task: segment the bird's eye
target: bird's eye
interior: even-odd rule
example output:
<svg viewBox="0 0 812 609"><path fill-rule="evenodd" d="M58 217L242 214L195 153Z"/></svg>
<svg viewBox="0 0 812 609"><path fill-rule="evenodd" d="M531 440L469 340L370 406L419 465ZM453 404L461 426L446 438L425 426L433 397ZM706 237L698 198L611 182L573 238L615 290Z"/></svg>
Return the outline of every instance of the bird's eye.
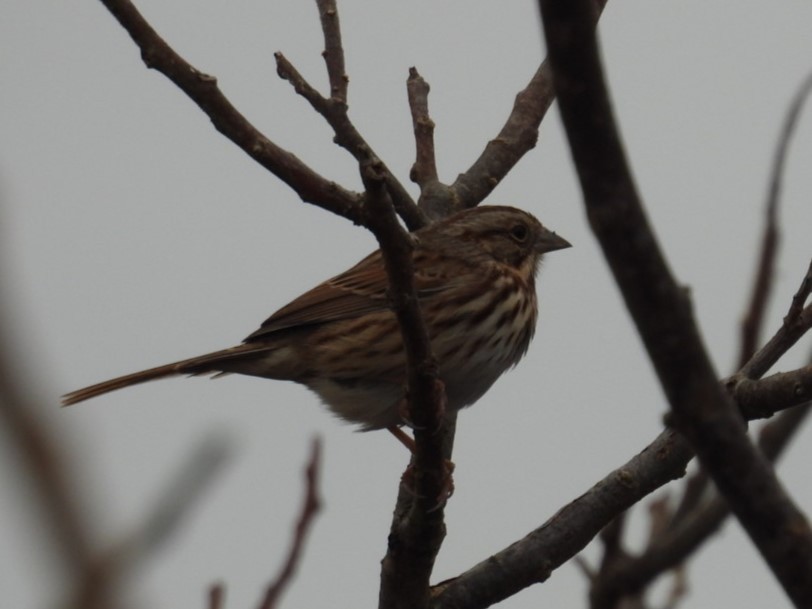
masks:
<svg viewBox="0 0 812 609"><path fill-rule="evenodd" d="M510 234L513 239L518 242L523 242L527 239L529 232L527 225L519 223L513 226L510 230Z"/></svg>

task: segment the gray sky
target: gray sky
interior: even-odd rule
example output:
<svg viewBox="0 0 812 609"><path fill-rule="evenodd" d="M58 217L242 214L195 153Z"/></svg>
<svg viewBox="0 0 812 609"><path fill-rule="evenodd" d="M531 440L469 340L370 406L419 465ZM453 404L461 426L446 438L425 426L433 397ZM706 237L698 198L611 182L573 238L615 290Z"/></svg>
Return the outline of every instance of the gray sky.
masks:
<svg viewBox="0 0 812 609"><path fill-rule="evenodd" d="M226 582L229 608L253 607L284 554L301 495L301 469L313 434L325 438L322 492L325 502L286 607L372 607L397 485L408 455L387 433L358 434L326 413L312 394L296 385L244 378L173 380L116 393L65 411L57 408L59 394L106 378L236 344L272 312L314 284L344 269L375 247L370 234L306 204L216 132L201 112L161 75L145 69L131 40L99 3L11 0L0 24L0 174L3 298L15 314L12 329L22 365L31 371L43 410L76 459L78 481L101 544L110 543L137 524L200 438L219 431L234 442L234 459L167 548L140 572L130 588L134 600L155 607L200 607L208 584ZM737 324L748 292L774 143L789 100L812 65L812 5L804 2L611 1L600 26L615 105L641 192L673 270L692 291L696 312L719 375L729 373L737 351ZM546 259L539 285L541 321L528 357L460 418L455 454L456 493L447 508L448 535L435 572L435 581L455 575L525 534L645 446L660 429L666 404L588 228L555 109L544 123L539 144L485 202L522 206L576 246ZM350 87L350 114L373 147L406 184L414 148L405 92L407 69L415 65L430 83L441 177L449 182L472 162L504 121L515 94L529 79L543 55L534 2L419 2L340 2ZM361 189L355 163L334 145L328 127L275 73L272 53L280 49L313 83L325 90L319 25L313 1L211 2L141 0L137 6L188 61L218 78L224 93L269 137L345 187ZM9 467L10 451L2 450L0 473L0 584L5 606L27 609L51 604L61 591L45 535L37 531L24 483ZM783 607L789 604L736 524L732 524L690 564L688 607ZM783 240L770 327L775 330L810 259L812 122L804 117L792 148L782 201ZM504 607L585 606L586 583L572 564L505 603ZM809 432L801 434L780 469L800 505L811 507ZM778 364L790 370L802 362L808 340Z"/></svg>

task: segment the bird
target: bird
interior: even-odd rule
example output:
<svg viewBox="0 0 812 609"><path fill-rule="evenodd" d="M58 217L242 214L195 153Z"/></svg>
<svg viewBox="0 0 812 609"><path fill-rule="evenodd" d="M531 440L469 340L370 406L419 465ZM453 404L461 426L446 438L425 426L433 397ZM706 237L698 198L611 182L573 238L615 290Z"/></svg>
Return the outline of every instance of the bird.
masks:
<svg viewBox="0 0 812 609"><path fill-rule="evenodd" d="M402 406L406 389L406 357L399 326L388 295L388 280L380 250L376 250L346 271L312 288L271 315L259 328L236 346L126 375L67 393L61 403L67 406L148 381L177 376L219 375L232 373L300 383L311 389L334 414L366 431L386 428L397 435L405 421ZM534 334L538 315L535 280L543 254L571 247L569 242L545 227L532 214L510 206L487 205L463 210L411 233L415 290L446 395L446 409L457 411L476 402L504 372L515 366L525 354Z"/></svg>

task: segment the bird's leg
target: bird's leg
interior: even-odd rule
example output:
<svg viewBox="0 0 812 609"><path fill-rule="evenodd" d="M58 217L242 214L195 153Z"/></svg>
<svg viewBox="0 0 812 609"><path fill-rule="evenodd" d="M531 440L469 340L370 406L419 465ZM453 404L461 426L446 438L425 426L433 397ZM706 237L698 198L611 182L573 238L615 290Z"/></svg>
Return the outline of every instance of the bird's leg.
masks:
<svg viewBox="0 0 812 609"><path fill-rule="evenodd" d="M437 505L432 509L437 509L445 505L448 500L454 493L454 462L449 459L445 459L445 481L439 497L437 497ZM413 438L399 427L392 426L385 428L414 455L417 448ZM414 464L410 463L401 477L401 482L405 484L407 488L414 489Z"/></svg>
<svg viewBox="0 0 812 609"><path fill-rule="evenodd" d="M387 430L401 443L413 454L415 454L416 447L414 439L399 427L395 426L388 426Z"/></svg>

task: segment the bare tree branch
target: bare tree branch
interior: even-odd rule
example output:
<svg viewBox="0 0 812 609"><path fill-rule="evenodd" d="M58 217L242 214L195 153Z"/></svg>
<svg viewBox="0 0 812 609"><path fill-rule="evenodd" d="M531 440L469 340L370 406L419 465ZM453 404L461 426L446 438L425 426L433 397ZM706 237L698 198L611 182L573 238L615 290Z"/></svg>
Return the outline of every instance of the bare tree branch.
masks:
<svg viewBox="0 0 812 609"><path fill-rule="evenodd" d="M742 367L752 357L759 345L768 300L773 288L775 272L775 263L780 237L777 220L779 200L777 187L773 187L766 205L764 229L761 244L761 250L752 288L750 303L741 324L741 341L738 368ZM778 177L774 176L772 180L773 185L777 183ZM783 163L773 171L780 172Z"/></svg>
<svg viewBox="0 0 812 609"><path fill-rule="evenodd" d="M802 337L812 326L812 303L803 309L796 315L787 315L780 329L741 369L729 382L735 383L743 379L750 379L759 378L777 362L780 357ZM798 298L799 291L796 295L794 301ZM804 282L808 281L805 277Z"/></svg>
<svg viewBox="0 0 812 609"><path fill-rule="evenodd" d="M536 145L540 124L556 96L549 61L544 59L526 87L517 94L511 113L497 136L488 143L480 156L468 170L458 176L450 188L449 196L457 209L473 207L488 196L491 192L523 156ZM593 25L594 27L608 0L594 0Z"/></svg>
<svg viewBox="0 0 812 609"><path fill-rule="evenodd" d="M665 430L642 451L624 465L611 472L587 491L564 507L545 523L520 540L484 560L457 577L434 586L432 590L432 609L450 609L460 607L475 609L488 607L515 594L528 586L545 581L554 570L576 555L599 533L630 507L665 484L684 475L686 466L695 455L685 438L671 430ZM781 427L794 418L803 418L798 414L788 415L808 407L804 406L787 412L775 426ZM765 453L772 458L772 449L768 447L766 438L762 443Z"/></svg>
<svg viewBox="0 0 812 609"><path fill-rule="evenodd" d="M785 321L788 324L804 324L802 317L804 313L804 307L812 290L812 259L810 264L798 290L794 295L788 312Z"/></svg>
<svg viewBox="0 0 812 609"><path fill-rule="evenodd" d="M438 181L433 134L435 125L429 114L428 103L429 85L413 66L409 71L409 76L407 82L407 91L412 120L416 146L416 160L410 173L410 178L420 186L422 192Z"/></svg>
<svg viewBox="0 0 812 609"><path fill-rule="evenodd" d="M648 494L665 484L684 475L685 467L693 454L687 442L674 431L664 431L651 444L625 464L610 473L586 492L565 506L543 525L499 552L489 557L452 580L438 585L433 592L432 609L448 609L460 607L475 609L488 607L515 594L528 586L545 581L553 571L577 554L606 526L616 517Z"/></svg>
<svg viewBox="0 0 812 609"><path fill-rule="evenodd" d="M765 308L766 296L769 293L772 281L775 255L779 238L777 227L777 217L782 181L790 142L796 130L801 111L812 90L812 73L806 78L795 95L785 118L774 156L767 198L765 228L762 242L761 263L754 283L750 309L742 323L742 350L739 367L743 366L756 350L759 336L758 328L761 324ZM791 312L799 313L804 303L794 300Z"/></svg>
<svg viewBox="0 0 812 609"><path fill-rule="evenodd" d="M686 295L675 282L658 247L636 191L614 121L600 63L592 16L593 8L588 0L557 1L539 0L562 116L583 190L589 219L651 358L674 413L676 423L695 448L703 464L790 597L797 606L812 606L812 532L806 519L781 486L769 464L750 442L737 411L721 389L702 345Z"/></svg>
<svg viewBox="0 0 812 609"><path fill-rule="evenodd" d="M130 35L141 51L142 58L147 67L158 70L173 82L205 112L217 129L261 165L270 171L294 190L303 201L310 203L357 222L361 214L361 198L359 194L346 190L334 182L326 180L291 153L275 144L257 129L231 104L218 87L216 79L199 71L187 62L168 45L142 16L129 0L100 0Z"/></svg>
<svg viewBox="0 0 812 609"><path fill-rule="evenodd" d="M612 564L592 580L593 585L590 593L591 609L614 609L622 598L639 594L658 577L669 570L677 568L688 558L721 527L730 512L727 502L716 494L712 498L683 518L671 521L671 525L654 538L645 551L634 557L626 556ZM810 412L809 402L804 406L787 411L763 428L759 438L759 446L766 457L775 462Z"/></svg>
<svg viewBox="0 0 812 609"><path fill-rule="evenodd" d="M348 83L349 79L346 73L344 56L337 7L335 0L317 0L317 4L325 42L325 48L323 55L326 64L330 86L330 96L342 103L347 104Z"/></svg>
<svg viewBox="0 0 812 609"><path fill-rule="evenodd" d="M335 133L334 141L349 152L359 164L375 164L384 174L386 186L395 208L410 230L415 230L427 224L428 220L420 210L404 187L378 156L356 128L348 116L347 93L348 78L344 70L344 56L341 40L338 14L335 0L317 0L325 42L325 56L331 88L331 96L326 98L316 91L280 52L275 53L277 64L277 72L281 78L289 81L294 87L328 123Z"/></svg>
<svg viewBox="0 0 812 609"><path fill-rule="evenodd" d="M427 606L430 577L436 556L445 534L444 513L441 496L447 482L443 451L445 390L437 376L438 371L414 289L411 238L397 223L384 183L385 178L380 168L373 165L363 165L362 176L368 195L369 216L368 224L380 243L390 283L392 302L403 336L407 359L409 418L414 427L416 449L411 483L413 498L405 514L396 513L393 521L387 555L383 558L379 606L388 609L404 607L418 608Z"/></svg>
<svg viewBox="0 0 812 609"><path fill-rule="evenodd" d="M336 142L356 157L366 189L365 197L329 182L257 131L222 95L214 79L199 72L177 55L148 25L128 0L101 0L134 38L148 67L159 69L191 97L211 118L217 128L307 200L371 228L379 240L386 260L394 307L403 333L409 368L409 401L417 446L413 481L402 484L382 573L380 607L428 607L429 578L445 532L441 499L448 480L444 462L453 441L453 424L443 423L444 389L440 383L413 288L410 239L397 222L395 210L412 230L426 224L436 201L446 201L442 214L478 204L537 141L539 124L553 99L552 72L546 60L517 98L507 123L470 169L449 188L438 181L431 123L428 112L428 86L414 70L407 85L417 144L416 160L412 175L421 188L420 208L354 127L347 114L348 83L335 0L317 0L325 42L324 57L331 89L328 99L315 90L281 53L276 54L278 71L333 127ZM588 132L597 113L584 112L580 118L588 129L570 136L600 146L585 157L596 162L610 160L601 174L579 160L585 191L600 192L607 204L596 207L587 195L592 227L605 238L607 252L634 233L626 251L620 246L609 259L636 317L671 401L679 424L722 482L738 473L720 453L733 446L733 460L746 455L748 470L755 462L758 483L770 486L767 506L753 506L752 514L739 515L748 527L764 513L780 514L779 522L798 522L790 504L742 439L743 432L697 341L688 301L672 281L649 230L630 180L616 180L623 172L623 155L610 118L603 143ZM582 547L614 517L616 526L605 531L607 553L621 554L622 511L663 483L682 475L692 452L687 440L666 431L649 448L558 513L537 531L452 581L432 589L432 607L485 606L545 577ZM770 356L777 359L812 323L812 305L803 308L812 284L810 273L793 301L781 341L750 365L749 372L724 385L731 393L747 397L748 416L763 415L766 392L788 404L808 391L809 371L804 369L756 382ZM304 508L286 567L268 591L262 608L274 606L293 573L307 525ZM567 105L581 104L582 111L605 94L574 101L566 57L551 50ZM584 40L583 29L593 27L606 0L589 9L579 3L582 19L576 40ZM809 531L804 529L798 570L809 566ZM754 484L732 485L725 492L747 500ZM771 549L789 556L784 528ZM599 71L585 71L580 85L600 83ZM222 605L222 589L211 589L210 607ZM658 280L649 292L635 289L635 282L646 284L646 276ZM757 301L768 288L755 288L753 314L764 310ZM709 442L722 438L724 448L711 452ZM769 251L760 258L765 269L773 264ZM560 30L558 40L548 32L552 47L563 44ZM809 586L799 586L792 593L807 594ZM699 363L677 374L678 366ZM652 321L664 311L673 315ZM645 316L646 307L657 313ZM798 573L785 570L790 579ZM639 256L654 253L652 260Z"/></svg>
<svg viewBox="0 0 812 609"><path fill-rule="evenodd" d="M321 509L321 502L318 491L318 485L321 468L321 440L317 438L312 442L310 458L305 470L305 489L303 502L295 528L292 542L285 563L274 581L270 584L258 609L272 609L277 607L279 599L290 584L299 565L307 536L313 524L315 517Z"/></svg>

